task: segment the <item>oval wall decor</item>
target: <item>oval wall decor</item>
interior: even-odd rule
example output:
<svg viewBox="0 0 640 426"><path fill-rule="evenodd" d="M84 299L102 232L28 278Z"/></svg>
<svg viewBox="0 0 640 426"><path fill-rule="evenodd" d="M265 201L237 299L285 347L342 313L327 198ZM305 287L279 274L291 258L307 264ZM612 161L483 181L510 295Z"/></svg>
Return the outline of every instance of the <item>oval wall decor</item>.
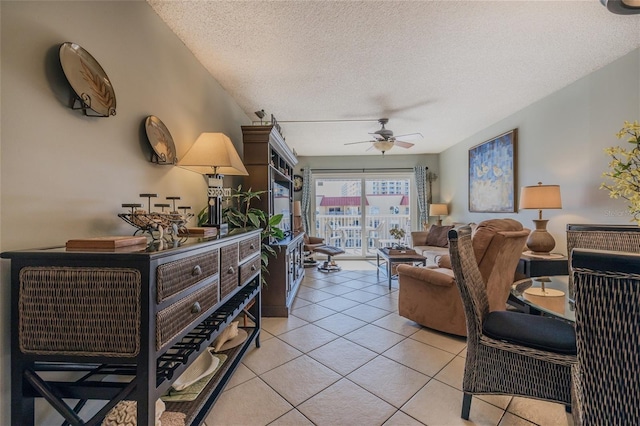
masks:
<svg viewBox="0 0 640 426"><path fill-rule="evenodd" d="M160 164L167 165L173 165L177 162L175 146L171 135L169 131L162 121L158 117L151 115L146 118L145 125L146 133L150 144L155 154L150 161Z"/></svg>
<svg viewBox="0 0 640 426"><path fill-rule="evenodd" d="M72 105L72 109L82 109L85 115L91 116L108 117L116 114L116 100L113 87L104 70L91 54L75 43L65 42L60 47L59 53L60 61L64 73L75 94ZM88 110L94 112L89 114Z"/></svg>

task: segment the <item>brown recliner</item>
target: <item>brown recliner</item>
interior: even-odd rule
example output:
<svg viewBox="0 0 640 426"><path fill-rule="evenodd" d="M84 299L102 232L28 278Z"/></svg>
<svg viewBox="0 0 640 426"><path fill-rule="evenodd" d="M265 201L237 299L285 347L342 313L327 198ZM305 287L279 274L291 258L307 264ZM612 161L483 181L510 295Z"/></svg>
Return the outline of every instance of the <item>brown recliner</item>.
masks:
<svg viewBox="0 0 640 426"><path fill-rule="evenodd" d="M398 265L399 289L399 315L432 329L461 336L466 336L466 321L460 294L455 282L449 256L445 255L439 259L437 268L426 268L407 265ZM517 221L512 219L494 219L481 222L476 228L472 241L474 252L479 269L486 284L490 310L505 310L510 288L513 283L515 271L530 231Z"/></svg>

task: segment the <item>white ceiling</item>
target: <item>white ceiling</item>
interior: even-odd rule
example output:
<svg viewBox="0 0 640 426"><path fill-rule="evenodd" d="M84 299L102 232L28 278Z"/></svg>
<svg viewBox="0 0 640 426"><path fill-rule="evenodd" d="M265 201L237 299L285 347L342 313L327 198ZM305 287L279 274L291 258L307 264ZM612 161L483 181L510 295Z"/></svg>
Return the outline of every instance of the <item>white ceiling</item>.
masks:
<svg viewBox="0 0 640 426"><path fill-rule="evenodd" d="M589 74L640 46L640 15L623 16L610 13L598 0L568 1L338 1L210 1L146 0L252 119L258 120L253 112L262 109L275 116L280 123L287 142L300 156L380 154L375 150L366 151L370 144L343 145L348 142L370 140L368 133L379 129L378 118L389 117L387 128L398 134L420 132L425 136L409 149L395 147L387 154L438 153L515 112ZM367 122L311 123L285 123L291 121L372 119Z"/></svg>

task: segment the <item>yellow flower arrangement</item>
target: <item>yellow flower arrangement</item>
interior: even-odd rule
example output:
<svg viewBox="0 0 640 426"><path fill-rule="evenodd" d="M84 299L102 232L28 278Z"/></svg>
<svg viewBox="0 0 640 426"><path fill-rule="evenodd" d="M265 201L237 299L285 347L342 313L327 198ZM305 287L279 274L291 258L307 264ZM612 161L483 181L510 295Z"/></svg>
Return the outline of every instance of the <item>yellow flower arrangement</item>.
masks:
<svg viewBox="0 0 640 426"><path fill-rule="evenodd" d="M603 150L612 158L609 163L610 171L604 172L602 176L611 180L611 183L603 182L600 187L602 189L607 189L611 198L622 198L628 200L629 211L633 216L635 221L640 225L640 124L636 121L632 122L625 121L623 128L615 135L620 139L628 135L627 143L633 144L633 148L628 150L620 146L610 147Z"/></svg>

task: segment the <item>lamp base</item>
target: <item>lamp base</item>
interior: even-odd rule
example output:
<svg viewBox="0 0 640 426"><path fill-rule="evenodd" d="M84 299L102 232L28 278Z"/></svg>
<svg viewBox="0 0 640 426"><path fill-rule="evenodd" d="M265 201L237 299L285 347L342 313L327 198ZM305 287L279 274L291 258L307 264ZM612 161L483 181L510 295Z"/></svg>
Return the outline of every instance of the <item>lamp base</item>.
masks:
<svg viewBox="0 0 640 426"><path fill-rule="evenodd" d="M555 239L547 232L546 227L548 220L536 219L532 221L535 223L536 229L532 231L527 240L526 244L530 251L538 255L548 255L555 246Z"/></svg>
<svg viewBox="0 0 640 426"><path fill-rule="evenodd" d="M524 291L524 293L530 295L534 296L555 297L564 296L565 293L563 291L554 289L548 289L537 287L535 288L529 288Z"/></svg>

